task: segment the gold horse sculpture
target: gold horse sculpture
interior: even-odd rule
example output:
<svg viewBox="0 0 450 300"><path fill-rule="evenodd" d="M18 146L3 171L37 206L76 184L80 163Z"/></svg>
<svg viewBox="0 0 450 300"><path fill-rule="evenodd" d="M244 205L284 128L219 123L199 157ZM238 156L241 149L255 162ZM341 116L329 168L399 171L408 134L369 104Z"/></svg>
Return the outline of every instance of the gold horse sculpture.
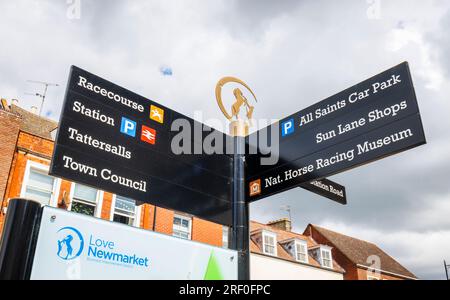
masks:
<svg viewBox="0 0 450 300"><path fill-rule="evenodd" d="M226 110L222 100L222 89L225 84L230 83L237 83L245 87L254 97L256 102L257 102L256 96L250 88L241 80L237 78L233 77L226 77L221 79L218 83L216 87L216 99L219 106L221 110L227 119L230 120L234 118L239 119L239 114L241 109L244 104L247 112L246 115L249 121L253 118L254 106L250 105L246 98L243 94L242 90L238 88L234 89L233 93L236 101L232 105L231 110L231 114Z"/></svg>

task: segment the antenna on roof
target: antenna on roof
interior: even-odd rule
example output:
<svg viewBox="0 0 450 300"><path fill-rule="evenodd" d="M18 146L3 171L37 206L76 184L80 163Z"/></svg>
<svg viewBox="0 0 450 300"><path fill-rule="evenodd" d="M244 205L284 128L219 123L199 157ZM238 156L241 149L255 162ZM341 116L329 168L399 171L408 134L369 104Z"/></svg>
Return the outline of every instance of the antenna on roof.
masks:
<svg viewBox="0 0 450 300"><path fill-rule="evenodd" d="M292 221L291 212L291 207L288 205L283 205L285 206L281 206L280 209L286 211L288 213L289 217L289 221L293 222Z"/></svg>
<svg viewBox="0 0 450 300"><path fill-rule="evenodd" d="M60 86L58 84L54 83L45 82L32 80L27 80L27 82L37 84L44 85L44 91L42 94L38 93L26 93L24 94L36 96L41 98L41 104L39 112L39 116L43 115L42 114L42 111L44 104L48 87L52 86L56 87Z"/></svg>

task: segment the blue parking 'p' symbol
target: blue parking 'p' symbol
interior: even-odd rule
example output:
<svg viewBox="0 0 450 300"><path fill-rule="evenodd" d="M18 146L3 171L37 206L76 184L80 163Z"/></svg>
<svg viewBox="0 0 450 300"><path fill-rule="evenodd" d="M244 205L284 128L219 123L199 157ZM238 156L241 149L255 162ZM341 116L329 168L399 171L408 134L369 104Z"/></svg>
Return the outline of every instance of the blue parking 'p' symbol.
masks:
<svg viewBox="0 0 450 300"><path fill-rule="evenodd" d="M284 137L292 134L293 132L294 134L295 128L294 123L294 119L289 119L291 120L286 121L281 124L282 133L282 137Z"/></svg>
<svg viewBox="0 0 450 300"><path fill-rule="evenodd" d="M136 136L136 133L137 123L131 120L124 117L122 117L121 130L120 128L121 133L134 137Z"/></svg>

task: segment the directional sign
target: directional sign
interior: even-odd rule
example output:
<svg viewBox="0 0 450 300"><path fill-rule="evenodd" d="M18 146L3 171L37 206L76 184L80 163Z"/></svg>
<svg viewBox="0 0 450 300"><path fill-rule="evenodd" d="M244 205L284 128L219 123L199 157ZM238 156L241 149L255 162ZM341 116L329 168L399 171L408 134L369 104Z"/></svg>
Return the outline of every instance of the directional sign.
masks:
<svg viewBox="0 0 450 300"><path fill-rule="evenodd" d="M327 179L320 180L316 180L311 182L301 184L300 187L314 193L334 201L339 203L345 205L347 204L346 191L345 187L339 184Z"/></svg>
<svg viewBox="0 0 450 300"><path fill-rule="evenodd" d="M226 142L227 136L168 108L76 67L72 67L57 136L50 174L78 182L134 199L138 201L188 213L207 220L231 226L231 174L232 158L224 154L207 155L203 153L203 142L207 136L212 135ZM178 133L171 128L179 121L190 128L188 140L182 140L195 155L179 155L172 150L172 143Z"/></svg>
<svg viewBox="0 0 450 300"><path fill-rule="evenodd" d="M418 146L426 143L415 93L408 65L403 63L297 113L271 126L268 130L278 129L280 134L279 151L279 162L273 166L260 164L261 154L247 156L247 196L249 201L254 201L298 186L302 184L336 174ZM268 135L267 145L272 146L271 136ZM253 134L259 138L263 138L261 131ZM258 149L260 153L267 153L267 149ZM254 135L249 140L255 139Z"/></svg>

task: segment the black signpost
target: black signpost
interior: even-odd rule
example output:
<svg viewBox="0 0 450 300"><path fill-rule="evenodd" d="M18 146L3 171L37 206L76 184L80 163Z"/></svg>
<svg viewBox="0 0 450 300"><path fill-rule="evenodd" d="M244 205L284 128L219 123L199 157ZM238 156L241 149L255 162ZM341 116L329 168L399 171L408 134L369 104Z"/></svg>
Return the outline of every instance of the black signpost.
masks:
<svg viewBox="0 0 450 300"><path fill-rule="evenodd" d="M262 166L259 162L262 155L249 155L247 159L247 200L254 201L339 173L418 146L426 143L415 93L408 65L406 62L350 88L293 115L273 125L279 127L281 139L279 146L279 162L273 166ZM258 131L255 135L263 136ZM259 153L266 153L260 149ZM266 144L270 144L270 139Z"/></svg>
<svg viewBox="0 0 450 300"><path fill-rule="evenodd" d="M408 64L403 63L295 114L246 138L225 135L168 108L76 67L72 67L59 127L50 174L99 188L146 203L188 213L207 220L233 227L234 237L232 245L239 253L239 279L249 279L249 222L248 207L250 203L290 189L300 187L342 204L347 204L345 187L325 178L426 143L425 137ZM180 155L174 152L173 144L177 139L177 130L179 123L188 124L191 134L187 148L193 152ZM266 146L279 146L279 160L275 165L262 165L260 161L268 151L249 141L266 138ZM202 144L212 136L221 141L220 145L234 149L234 155L203 153ZM258 154L244 154L237 150L245 144ZM280 132L279 145L271 145L279 142L263 132ZM179 145L184 150L186 145Z"/></svg>
<svg viewBox="0 0 450 300"><path fill-rule="evenodd" d="M232 225L231 199L232 185L232 157L224 154L204 155L175 155L171 149L171 143L175 134L171 129L173 122L181 120L191 128L191 148L193 154L197 143L201 145L207 133L216 135L226 140L226 136L174 111L76 67L72 67L57 136L50 174L99 188L143 202L191 214L207 220L230 226ZM194 130L198 131L196 136Z"/></svg>

